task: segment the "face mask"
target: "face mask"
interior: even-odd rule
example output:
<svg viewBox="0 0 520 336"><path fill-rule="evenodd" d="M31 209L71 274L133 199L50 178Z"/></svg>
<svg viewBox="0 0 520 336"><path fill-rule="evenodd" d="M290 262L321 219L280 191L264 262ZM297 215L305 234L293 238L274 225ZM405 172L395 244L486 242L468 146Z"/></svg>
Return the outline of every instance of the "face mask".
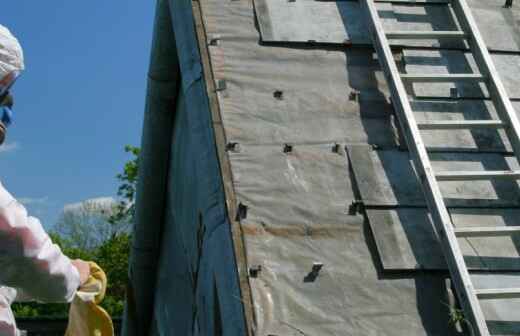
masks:
<svg viewBox="0 0 520 336"><path fill-rule="evenodd" d="M3 107L0 107L0 112L1 116L0 120L4 125L6 128L10 126L12 123L13 119L13 115L12 111L9 107L5 106L1 106Z"/></svg>
<svg viewBox="0 0 520 336"><path fill-rule="evenodd" d="M13 71L0 80L0 97L5 97L8 93L10 89L14 84L20 75L20 72L16 71Z"/></svg>
<svg viewBox="0 0 520 336"><path fill-rule="evenodd" d="M6 106L2 106L1 108L0 106L0 146L4 143L6 136L7 131L7 127L12 123L12 112L10 108Z"/></svg>
<svg viewBox="0 0 520 336"><path fill-rule="evenodd" d="M0 80L0 103L3 104L0 108L0 146L4 143L6 137L7 129L12 123L13 119L13 114L10 106L12 106L12 96L10 102L6 107L6 98L9 94L9 90L18 78L20 74L18 71L14 71L6 76Z"/></svg>

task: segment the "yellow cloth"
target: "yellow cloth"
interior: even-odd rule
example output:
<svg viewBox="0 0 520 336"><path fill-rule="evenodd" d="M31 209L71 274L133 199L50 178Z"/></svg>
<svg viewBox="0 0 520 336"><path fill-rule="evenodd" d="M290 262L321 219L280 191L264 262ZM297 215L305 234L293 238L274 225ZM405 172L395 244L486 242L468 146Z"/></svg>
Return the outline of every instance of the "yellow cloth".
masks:
<svg viewBox="0 0 520 336"><path fill-rule="evenodd" d="M90 262L90 276L88 280L77 292L71 304L69 312L69 321L65 336L114 336L114 331L112 321L108 313L98 305L103 299L105 295L107 284L107 278L103 270L97 264Z"/></svg>

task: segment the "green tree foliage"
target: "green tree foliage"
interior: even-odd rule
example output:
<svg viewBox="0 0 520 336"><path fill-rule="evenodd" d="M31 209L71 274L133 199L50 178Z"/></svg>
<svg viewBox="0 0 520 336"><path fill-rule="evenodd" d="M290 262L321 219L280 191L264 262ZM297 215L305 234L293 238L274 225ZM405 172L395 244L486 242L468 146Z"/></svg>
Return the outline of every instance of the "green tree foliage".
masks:
<svg viewBox="0 0 520 336"><path fill-rule="evenodd" d="M52 232L50 235L53 242L60 246L64 253L72 259L79 259L96 262L107 274L108 282L107 292L102 305L112 317L121 317L123 310L126 290L129 254L131 245L131 235L127 227L132 223L135 211L134 202L137 180L139 148L126 146L124 150L132 155L131 160L126 163L122 173L117 175L117 179L121 182L118 192L119 200L113 210L105 213L105 221L101 220L99 211L94 211L95 218L90 217L81 212L81 216L69 216L62 220L62 225L59 231ZM16 317L66 317L68 313L68 305L62 304L17 303L12 306ZM85 229L85 224L93 226L106 225L107 222L114 227L110 235L95 244L87 243L81 239L82 235L77 235L78 228ZM96 227L94 231L101 229Z"/></svg>
<svg viewBox="0 0 520 336"><path fill-rule="evenodd" d="M132 222L135 212L135 197L138 173L140 149L129 145L127 145L124 150L132 155L132 159L128 161L125 165L122 173L117 175L117 178L121 183L118 189L118 195L120 199L115 212L109 219L112 224L117 225L121 223Z"/></svg>

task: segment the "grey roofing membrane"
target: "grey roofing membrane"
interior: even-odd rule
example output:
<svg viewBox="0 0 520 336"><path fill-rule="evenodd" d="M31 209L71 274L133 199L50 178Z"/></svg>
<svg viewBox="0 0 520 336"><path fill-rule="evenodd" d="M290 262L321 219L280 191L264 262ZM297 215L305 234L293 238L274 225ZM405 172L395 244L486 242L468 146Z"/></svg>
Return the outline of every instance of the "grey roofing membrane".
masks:
<svg viewBox="0 0 520 336"><path fill-rule="evenodd" d="M309 1L244 0L236 1L200 0L207 37L219 41L209 46L214 80L220 84L219 101L227 142L237 144L228 151L232 169L232 178L238 201L247 206L247 215L241 220L248 266L261 269L249 282L253 295L256 335L296 336L309 335L393 335L431 336L462 335L449 321L449 306L452 296L434 231L428 220L423 196L414 174L389 102L388 88L372 49L353 43L364 38L359 29L366 26L356 11L357 2ZM512 225L520 210L520 194L517 183L480 181L469 184L446 182L443 186L455 225L466 226L481 224ZM517 167L517 163L505 154L511 148L499 132L471 131L431 134L424 134L428 146L445 152L434 154L434 165L440 168L454 167L475 169ZM491 241L473 238L460 242L472 269L493 271L472 273L477 287L517 287L519 273L503 273L496 270L519 270L517 241L504 238ZM411 88L433 99L414 101L418 119L477 119L495 114L490 102L461 100L464 96L480 97L478 88L460 86L456 97L451 96L450 87ZM472 0L471 4L483 25L487 43L493 49L518 50L518 44L512 44L517 25L501 24L506 15L518 16L518 10L504 10L502 1ZM395 52L405 71L445 71L445 67L466 67L463 52L405 48L404 53ZM482 305L495 335L511 335L520 333L520 301L512 300L505 304L493 300ZM520 98L519 83L513 72L520 70L517 54L496 54L497 66L513 98ZM412 28L427 28L426 22L416 26L404 21L416 17L407 6L386 3L389 18ZM494 39L487 27L493 27L493 17L497 17L497 31L506 31L501 39ZM365 203L366 213L356 213L350 205L358 199ZM351 20L346 26L336 8L344 8ZM316 274L312 272L314 263L322 263L324 267ZM342 45L346 37L354 44L348 48ZM311 40L333 44L299 43Z"/></svg>

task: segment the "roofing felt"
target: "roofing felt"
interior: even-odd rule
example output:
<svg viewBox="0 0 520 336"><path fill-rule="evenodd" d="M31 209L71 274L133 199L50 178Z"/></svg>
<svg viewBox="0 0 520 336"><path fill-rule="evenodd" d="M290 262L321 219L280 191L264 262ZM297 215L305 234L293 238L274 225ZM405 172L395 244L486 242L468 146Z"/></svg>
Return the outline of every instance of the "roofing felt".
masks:
<svg viewBox="0 0 520 336"><path fill-rule="evenodd" d="M427 211L390 104L388 88L374 52L364 37L362 16L348 12L357 10L355 2L250 0L230 1L200 0L206 36L212 43L208 46L222 120L229 149L232 182L237 199L248 210L241 219L247 266L255 270L250 277L256 335L456 335L460 332L448 322L453 295L434 231L427 217ZM450 209L455 225L467 226L481 224L512 225L518 211L518 184L509 182L500 183L480 182L466 186L454 181L442 186L450 195ZM519 9L502 9L503 1L471 0L471 4L497 66L512 98L519 99L520 45L517 40ZM518 164L510 160L510 147L500 132L474 131L425 133L427 145L438 152L438 166L447 160L462 166L492 167ZM482 88L460 84L455 88L444 84L409 87L420 119L476 119L495 113ZM503 270L518 271L518 241L507 237L492 241L469 237L462 245L473 269L472 277L476 285L485 288L517 286L520 274ZM417 48L417 44L401 45L394 52L404 71L437 72L458 69L470 70L472 61L464 50L447 50L445 45L432 43ZM444 25L447 17L439 5L425 9L419 6L388 2L379 4L385 11L387 23L403 29L434 28ZM519 300L500 301L490 300L482 304L494 335L511 335L520 333ZM358 211L355 203L363 201L365 211Z"/></svg>

